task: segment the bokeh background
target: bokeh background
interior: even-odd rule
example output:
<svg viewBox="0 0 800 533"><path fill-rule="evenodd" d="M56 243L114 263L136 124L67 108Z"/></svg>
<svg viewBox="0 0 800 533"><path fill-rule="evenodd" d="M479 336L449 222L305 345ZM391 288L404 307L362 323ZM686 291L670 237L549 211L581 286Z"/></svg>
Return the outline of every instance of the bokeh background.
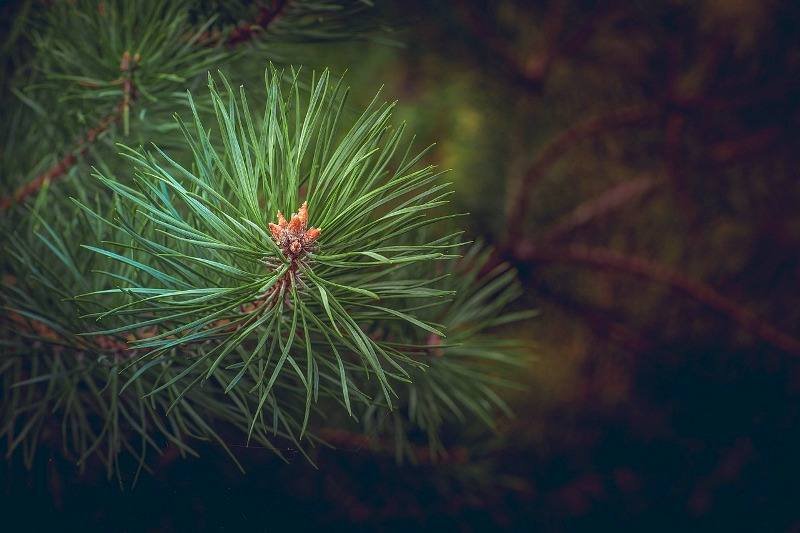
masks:
<svg viewBox="0 0 800 533"><path fill-rule="evenodd" d="M451 170L456 208L467 213L468 234L496 246L496 260L514 263L527 292L519 307L537 307L539 317L500 334L525 338L531 345L531 363L519 379L525 390L508 392L517 417L500 422L496 435L467 427L447 436L454 450L439 464L396 465L391 452L369 451L355 441L318 454L318 470L299 459L286 466L259 449L238 449L249 474L242 476L217 448L208 446L199 460L174 460L169 455L133 489L120 494L99 472L80 476L56 455L29 472L15 462L3 466L3 506L35 529L58 522L63 529L219 531L309 529L404 530L411 528L474 531L507 528L518 530L800 530L800 208L800 2L764 0L541 1L405 1L379 4L380 16L394 31L375 40L301 48L303 62L347 72L356 104L369 99L382 84L385 97L399 100L398 115L417 133L420 145L437 142L430 159Z"/></svg>

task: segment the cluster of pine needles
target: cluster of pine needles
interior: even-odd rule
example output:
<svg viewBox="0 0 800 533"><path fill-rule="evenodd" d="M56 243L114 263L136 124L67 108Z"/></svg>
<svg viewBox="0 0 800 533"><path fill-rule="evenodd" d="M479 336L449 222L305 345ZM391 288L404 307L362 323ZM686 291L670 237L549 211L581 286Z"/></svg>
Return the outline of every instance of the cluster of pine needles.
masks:
<svg viewBox="0 0 800 533"><path fill-rule="evenodd" d="M520 345L492 334L502 325L528 317L531 313L506 311L521 292L512 269L494 264L490 248L464 242L457 214L449 209L450 184L391 118L393 105L377 97L361 111L346 103L348 90L341 78L268 66L262 80L234 88L224 75L207 70L255 57L264 62L264 42L347 38L344 21L359 17L351 2L286 2L259 14L259 27L245 26L259 41L244 54L223 37L243 33L241 23L230 29L212 19L197 25L198 10L186 3L130 5L124 2L68 3L36 22L31 52L3 95L15 103L4 139L6 149L26 156L2 159L6 202L3 225L2 333L0 363L0 433L9 457L18 451L31 463L41 442L58 447L81 465L98 458L111 474L122 474L121 457L133 457L140 471L168 445L194 455L193 440L214 440L227 450L233 439L264 446L281 456L287 442L313 462L309 449L325 442L324 431L336 428L367 434L377 446L393 441L398 459L415 459L419 452L410 435L423 433L430 458L448 453L441 436L447 426L479 420L491 428L500 412L510 413L498 389L513 386L508 370L522 363ZM60 160L40 138L68 148L75 131L88 131ZM66 40L64 32L79 24L97 29Z"/></svg>

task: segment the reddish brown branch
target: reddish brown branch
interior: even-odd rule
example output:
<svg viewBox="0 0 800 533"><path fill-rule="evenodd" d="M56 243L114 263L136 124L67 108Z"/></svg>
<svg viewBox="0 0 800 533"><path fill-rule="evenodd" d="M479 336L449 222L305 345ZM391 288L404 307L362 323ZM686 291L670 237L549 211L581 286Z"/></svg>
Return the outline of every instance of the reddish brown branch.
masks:
<svg viewBox="0 0 800 533"><path fill-rule="evenodd" d="M529 205L531 190L553 165L573 146L582 140L608 132L618 128L639 125L650 121L659 116L661 107L648 105L634 105L587 119L570 127L554 138L539 154L528 170L510 190L507 212L507 222L508 234L506 238L506 247L510 248L520 236L525 214Z"/></svg>
<svg viewBox="0 0 800 533"><path fill-rule="evenodd" d="M119 108L112 113L102 118L96 126L89 130L72 151L47 170L26 184L19 188L12 194L0 199L0 210L5 210L16 204L22 203L30 196L35 194L47 183L52 182L66 175L68 172L87 151L96 138L121 117Z"/></svg>
<svg viewBox="0 0 800 533"><path fill-rule="evenodd" d="M273 0L271 8L261 7L254 23L244 23L234 27L225 40L225 45L234 46L250 40L260 33L267 29L279 16L287 6L288 0Z"/></svg>
<svg viewBox="0 0 800 533"><path fill-rule="evenodd" d="M657 187L660 183L652 178L638 178L617 185L605 191L601 194L581 204L546 231L539 241L553 241L561 238L596 219L624 206L633 201L646 195Z"/></svg>
<svg viewBox="0 0 800 533"><path fill-rule="evenodd" d="M132 104L136 96L136 92L132 77L132 73L141 58L138 53L133 56L127 50L122 56L119 67L121 76L110 83L122 85L122 98L113 111L105 116L80 139L73 150L48 169L7 197L0 198L0 210L5 210L16 204L21 203L36 193L47 184L65 176L81 157L87 153L90 147L102 133L118 120L123 119L127 125L127 119Z"/></svg>
<svg viewBox="0 0 800 533"><path fill-rule="evenodd" d="M724 296L714 289L667 266L645 258L625 254L605 248L591 247L580 245L554 246L539 246L526 242L518 245L513 251L515 259L526 262L554 262L571 263L603 270L619 272L668 286L711 308L728 317L748 332L785 352L800 356L800 340L782 331L757 316L747 308Z"/></svg>
<svg viewBox="0 0 800 533"><path fill-rule="evenodd" d="M198 38L197 43L202 46L211 47L217 46L223 44L232 47L250 41L261 34L281 16L289 4L289 0L273 0L271 7L263 6L260 7L257 15L253 21L242 22L233 27L227 34L215 29L215 30L204 33Z"/></svg>

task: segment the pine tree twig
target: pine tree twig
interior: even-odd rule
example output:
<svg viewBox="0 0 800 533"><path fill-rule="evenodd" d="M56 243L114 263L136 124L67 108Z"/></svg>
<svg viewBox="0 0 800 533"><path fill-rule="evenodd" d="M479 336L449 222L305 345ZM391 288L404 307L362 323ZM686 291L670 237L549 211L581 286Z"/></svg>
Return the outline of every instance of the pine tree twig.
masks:
<svg viewBox="0 0 800 533"><path fill-rule="evenodd" d="M782 129L776 126L764 128L739 138L721 141L711 146L709 150L709 155L712 160L720 164L724 164L729 163L741 158L760 153L772 146L782 133Z"/></svg>
<svg viewBox="0 0 800 533"><path fill-rule="evenodd" d="M100 351L114 352L115 358L125 359L134 357L140 353L140 349L129 344L155 337L159 332L155 326L140 328L124 336L104 335L99 335L91 337L76 337L71 340L66 338L44 323L29 317L24 317L16 312L7 310L0 318L11 325L13 331L32 336L40 343L51 345L55 353L59 352L67 345L79 350L93 349ZM239 308L242 314L254 313L244 322L233 325L220 331L227 333L238 331L255 321L260 315L255 312L265 307L266 298L262 296L250 302L244 304ZM220 319L209 324L208 329L220 328L232 322L227 319ZM187 343L180 346L185 346L192 343ZM169 336L170 340L175 337Z"/></svg>
<svg viewBox="0 0 800 533"><path fill-rule="evenodd" d="M571 33L566 39L562 39L565 23L566 7L563 2L554 2L546 17L544 24L545 44L542 51L534 54L526 60L520 60L511 48L498 33L494 27L486 21L487 17L468 5L457 4L463 21L469 33L485 46L492 55L492 63L499 63L501 68L511 80L530 92L537 93L542 90L553 65L558 58L574 53L584 46L594 34L598 20L603 14L597 12L591 15L588 20Z"/></svg>
<svg viewBox="0 0 800 533"><path fill-rule="evenodd" d="M124 338L108 335L101 335L89 338L74 336L66 337L59 333L43 322L28 317L24 317L13 311L7 311L1 318L3 322L7 322L10 326L15 335L20 335L33 339L36 346L46 345L50 346L53 354L59 354L66 348L76 350L81 353L86 350L95 350L101 352L112 353L115 360L126 360L138 355L137 349L129 346L126 341L146 338L155 335L155 330L139 331Z"/></svg>
<svg viewBox="0 0 800 533"><path fill-rule="evenodd" d="M603 134L616 129L644 124L658 117L661 112L660 106L646 105L634 105L589 118L570 127L557 136L546 146L540 152L528 170L510 190L507 212L508 230L505 246L510 248L512 243L519 239L523 225L524 217L529 205L531 190L553 165L573 146L582 140Z"/></svg>
<svg viewBox="0 0 800 533"><path fill-rule="evenodd" d="M64 340L57 332L42 322L21 315L15 312L6 309L2 317L3 321L8 322L13 330L18 333L23 332L33 334L46 341L59 344L63 344Z"/></svg>
<svg viewBox="0 0 800 533"><path fill-rule="evenodd" d="M235 26L225 35L216 29L212 32L207 32L200 36L197 42L202 46L213 47L222 44L233 47L250 41L260 34L267 30L285 11L291 0L273 0L271 7L263 6L260 7L257 15L253 21L242 22Z"/></svg>
<svg viewBox="0 0 800 533"><path fill-rule="evenodd" d="M582 203L544 233L537 241L542 242L551 242L562 238L577 229L644 196L660 186L661 182L651 178L642 177L621 183L607 190L601 194L587 201Z"/></svg>
<svg viewBox="0 0 800 533"><path fill-rule="evenodd" d="M389 127L391 104L373 101L349 130L336 121L347 93L326 69L315 81L302 123L294 135L284 136L298 118L283 113L279 93L285 86L301 105L306 88L271 65L265 73L267 104L261 123L252 122L248 106L232 117L229 110L239 101L209 83L209 95L221 133L237 141L228 146L212 143L199 123L196 137L187 131L187 142L195 157L196 180L207 190L229 191L202 204L194 201L192 190L179 186L180 175L143 150L131 150L142 196L111 176L97 176L118 197L113 209L123 223L92 234L105 248L85 245L72 256L67 245L84 241L81 231L98 230L81 217L61 232L50 228L37 244L13 238L12 271L26 279L17 290L7 290L16 282L8 276L1 296L22 323L1 324L16 357L2 383L17 383L22 373L25 383L39 383L47 395L42 410L71 390L90 398L92 420L116 424L117 412L136 415L142 391L153 390L142 420L108 432L107 462L111 470L130 435L149 441L150 417L180 404L197 421L196 427L167 436L179 446L184 434L218 438L211 423L229 423L261 439L264 413L274 411L285 429L273 433L303 436L325 404L342 405L352 417L364 415L366 432L377 435L370 447L382 456L408 456L420 463L463 461L467 452L443 449L438 435L444 423L457 417L459 410L489 423L495 410L506 407L492 389L508 381L471 372L476 358L494 360L502 350L516 357L517 345L481 335L487 326L524 319L525 313L497 316L522 292L510 268L498 269L489 280L476 280L474 273L490 252L477 245L465 254L476 262L473 269L450 279L459 234L430 238L423 230L443 219L430 217L418 224L416 218L439 205L438 195L450 184L431 185L438 172L405 149L402 129L389 138L367 134ZM388 365L409 375L421 367L403 353L402 344L420 346L434 356L445 356L449 348L423 332L442 337L447 326L463 348L470 356L442 363L417 385L425 404L413 413L395 411L393 429L379 410L392 408L395 375ZM124 386L140 387L106 409L94 399L93 380L108 370L119 385L119 368L137 367ZM167 226L180 225L193 244L171 234L165 240L137 224L143 205L152 201L150 212L160 212ZM220 174L242 178L240 160L255 162L254 187L228 189ZM305 132L320 139L332 139L342 130L341 151L328 151L306 143ZM255 231L228 231L226 222L217 224L215 211L250 222ZM136 97L124 74L116 82L120 111ZM199 388L212 378L228 392L236 390L235 400L218 399ZM174 185L174 204L146 194L165 180ZM60 349L75 368L77 379L62 386L61 364ZM146 264L120 254L138 254L137 250L156 250L167 261L154 260ZM74 299L60 300L59 294L75 294L72 280L89 271L111 275L86 278ZM374 329L398 336L398 343L384 342L367 337ZM84 421L60 412L59 417L85 433ZM427 393L441 385L452 391L453 401ZM442 313L439 304L449 307L454 294L463 294L455 312ZM225 167L219 174L200 157L212 156ZM83 457L99 447L74 441ZM453 406L452 414L434 412L439 400ZM277 222L264 227L263 212L276 213ZM407 430L429 441L407 444ZM316 164L330 172L303 177ZM149 370L162 362L161 354L170 359L170 368ZM352 168L353 157L365 161L365 171ZM126 247L127 236L134 236L143 246ZM44 361L41 367L26 363L28 356ZM263 144L251 142L256 130L262 134ZM434 305L418 305L419 298L435 299ZM383 170L394 161L399 161L389 176ZM129 451L144 463L144 454L128 447ZM386 203L371 202L376 195L385 195ZM280 407L270 397L280 389ZM398 272L393 263L414 266ZM440 262L442 275L430 278ZM358 271L375 277L358 280ZM288 219L280 213L297 208ZM23 442L37 442L38 433ZM307 193L298 198L303 183ZM331 353L338 364L331 368Z"/></svg>
<svg viewBox="0 0 800 533"><path fill-rule="evenodd" d="M71 152L62 158L57 163L9 196L0 198L0 210L6 210L17 204L21 203L41 189L45 184L64 177L68 172L88 151L89 147L99 135L120 119L123 121L124 132L128 135L130 110L136 96L135 86L131 74L141 59L138 53L132 57L129 52L125 51L120 62L120 78L111 83L118 83L122 85L123 94L122 99L113 112L102 118L97 125L90 129ZM271 8L262 7L253 23L243 23L235 27L224 39L225 44L232 46L248 41L267 29L285 10L290 0L273 0ZM216 46L222 36L213 36L205 39L201 38L197 41L204 46Z"/></svg>
<svg viewBox="0 0 800 533"><path fill-rule="evenodd" d="M225 44L232 46L251 40L259 33L263 32L278 18L287 6L289 0L273 0L271 8L261 7L254 23L252 24L244 24L234 27L225 40Z"/></svg>
<svg viewBox="0 0 800 533"><path fill-rule="evenodd" d="M521 242L514 248L513 253L517 260L525 262L548 262L571 263L599 269L623 273L667 286L726 316L750 333L777 348L790 354L800 356L800 340L784 332L762 319L742 305L724 296L711 287L669 267L646 258L624 254L607 248L578 245L552 246L547 245L541 246L528 242Z"/></svg>
<svg viewBox="0 0 800 533"><path fill-rule="evenodd" d="M26 184L19 188L12 194L0 199L0 210L6 210L17 204L24 202L28 197L35 194L46 184L54 181L66 175L69 171L88 150L90 145L95 141L98 136L120 118L119 109L101 119L98 124L87 132L72 151L47 170Z"/></svg>
<svg viewBox="0 0 800 533"><path fill-rule="evenodd" d="M113 111L105 116L83 136L70 153L61 158L58 162L29 182L16 190L13 194L0 199L0 210L6 210L17 204L24 202L28 197L34 195L46 184L64 177L69 171L88 151L97 138L117 121L122 119L127 133L129 112L136 96L135 86L131 74L141 58L137 53L132 58L129 52L125 51L122 56L120 63L121 77L111 83L121 84L123 94L122 98Z"/></svg>

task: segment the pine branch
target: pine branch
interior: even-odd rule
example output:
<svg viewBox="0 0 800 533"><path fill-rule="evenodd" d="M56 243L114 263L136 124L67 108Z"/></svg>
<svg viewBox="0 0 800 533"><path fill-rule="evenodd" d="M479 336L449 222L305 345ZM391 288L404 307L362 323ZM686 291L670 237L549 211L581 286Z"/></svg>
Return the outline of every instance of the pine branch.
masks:
<svg viewBox="0 0 800 533"><path fill-rule="evenodd" d="M782 331L758 316L744 306L726 297L711 287L667 266L645 258L621 253L607 248L591 247L580 245L567 245L563 246L539 245L529 242L519 242L512 253L517 260L533 263L538 262L557 262L572 263L593 268L623 273L667 286L726 316L748 332L779 349L790 354L800 356L800 340Z"/></svg>
<svg viewBox="0 0 800 533"><path fill-rule="evenodd" d="M532 191L540 179L576 144L588 138L605 134L616 129L646 124L660 115L660 106L642 105L633 105L586 119L571 126L555 137L541 150L527 171L510 190L507 211L507 235L505 236L503 248L513 248L514 242L520 239L522 230Z"/></svg>
<svg viewBox="0 0 800 533"><path fill-rule="evenodd" d="M70 169L75 166L82 157L88 152L90 145L94 143L99 136L121 118L123 102L120 102L115 111L105 116L92 128L85 134L72 151L47 170L26 184L16 190L13 194L0 199L0 210L6 210L15 205L23 203L28 197L34 195L46 185L66 176Z"/></svg>
<svg viewBox="0 0 800 533"><path fill-rule="evenodd" d="M258 15L253 23L249 24L245 23L235 26L224 39L224 44L230 46L234 46L248 41L254 38L260 33L266 31L271 24L282 14L291 0L272 0L272 6L269 8L260 6Z"/></svg>
<svg viewBox="0 0 800 533"><path fill-rule="evenodd" d="M267 71L266 92L253 98L262 109L252 114L245 91L211 81L207 98L189 99L189 120L170 125L161 120L199 73L234 56L229 48L249 41L251 54L270 53L273 43L343 39L361 32L349 18L368 3L354 0L282 0L260 9L254 23L237 25L221 38L196 25L185 4L106 2L100 6L81 1L55 5L43 15L42 32L34 36L38 71L17 94L47 126L81 122L116 99L115 109L90 128L67 155L1 203L5 210L70 173L102 135L118 123L133 145L153 140L154 152L124 147L123 165L116 165L96 149L99 190L81 181L66 195L52 195L29 211L14 210L22 219L9 230L0 295L3 304L0 436L8 439L8 454L20 450L29 459L43 437L83 465L93 455L119 477L121 455L134 457L142 470L167 442L186 454L193 453L187 441L198 436L225 445L216 428L230 426L281 455L271 439L287 439L299 450L316 443L315 423L335 412L373 422L376 436L388 414L394 443L426 462L425 452L408 441L408 431L427 434L431 460L444 450L438 436L444 425L480 421L491 428L498 412L509 410L494 388L514 385L499 374L521 360L517 344L490 336L487 329L526 318L530 313L503 313L503 307L521 294L514 271L504 265L483 278L477 275L489 252L471 249L465 254L474 266L453 269L459 234L442 231L457 215L446 211L451 186L404 137L405 126L391 124L392 105L375 100L358 117L344 104L348 89L326 72L306 83L297 72ZM76 27L93 38L73 38ZM130 128L133 106L137 122Z"/></svg>
<svg viewBox="0 0 800 533"><path fill-rule="evenodd" d="M385 401L393 395L390 380L402 379L418 363L396 346L388 346L364 333L383 321L398 322L443 336L435 323L413 316L416 303L403 305L402 299L443 299L450 292L423 288L431 281L409 277L411 266L454 258L446 251L458 243L422 240L409 234L443 219L425 216L433 208L447 204L447 184L436 184L439 174L431 167L417 167L422 155L405 154L396 161L404 128L390 128L391 106L374 101L349 129L341 130L338 117L347 91L325 71L306 93L299 88L296 72L288 78L272 68L267 75L266 113L251 113L244 90L237 97L223 77L224 93L210 80L210 96L216 116L220 141L213 142L190 99L192 126L180 124L195 160L185 167L161 150L157 156L129 149L128 156L140 178L132 188L111 177L100 176L101 182L118 195L115 216L128 244L105 242L102 247L86 246L118 267L133 267L119 289L93 291L85 295L104 311L91 314L109 325L93 334L106 335L156 326L159 334L131 343L151 360L188 343L209 343L210 349L193 360L193 366L204 365L206 380L232 367L237 371L228 388L242 387L243 377L259 372L258 401L252 424L259 422L261 407L273 400L275 387L297 383L308 396L300 434L304 431L311 407L312 387L324 369L337 371L326 379L341 390L341 401L349 411L354 377L348 369L358 366L376 378ZM103 215L81 205L93 218L111 224ZM105 303L109 297L126 303Z"/></svg>
<svg viewBox="0 0 800 533"><path fill-rule="evenodd" d="M130 110L136 96L136 89L132 77L132 73L141 59L138 54L131 56L130 52L125 51L121 57L119 67L120 77L112 83L121 83L123 96L112 112L106 115L80 139L72 151L47 170L39 175L28 183L19 188L11 195L0 199L0 210L6 210L17 204L24 202L28 197L34 195L43 187L67 175L70 169L88 152L90 147L102 133L109 129L113 124L122 120L127 133Z"/></svg>
<svg viewBox="0 0 800 533"><path fill-rule="evenodd" d="M652 178L642 177L621 183L582 203L544 232L542 236L538 238L536 242L550 242L560 239L581 227L607 214L623 207L636 200L645 196L662 184Z"/></svg>

